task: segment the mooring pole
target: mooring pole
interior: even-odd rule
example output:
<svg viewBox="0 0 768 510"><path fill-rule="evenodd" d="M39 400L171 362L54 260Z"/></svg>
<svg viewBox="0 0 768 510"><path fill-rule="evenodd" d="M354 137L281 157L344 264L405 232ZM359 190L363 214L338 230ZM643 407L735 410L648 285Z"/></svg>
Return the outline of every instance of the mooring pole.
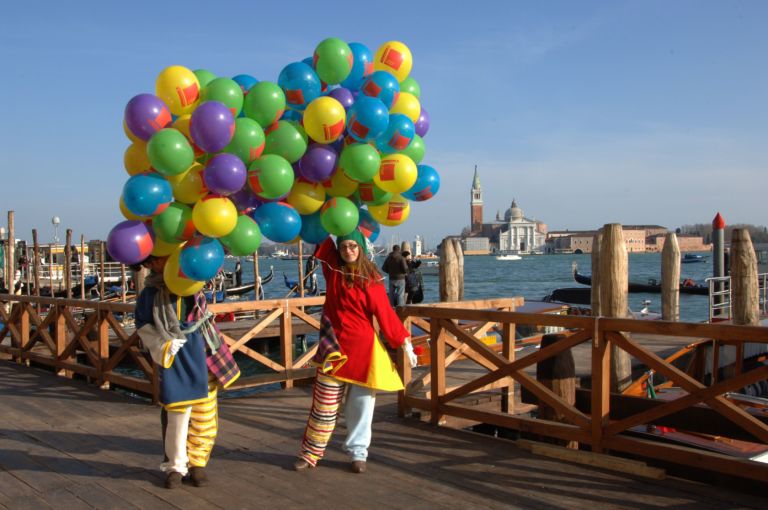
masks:
<svg viewBox="0 0 768 510"><path fill-rule="evenodd" d="M718 212L712 222L712 236L713 250L712 254L713 260L713 277L718 278L726 276L725 271L724 257L725 243L725 222L720 213ZM724 310L720 306L723 302L723 297L722 293L724 286L722 281L716 281L714 287L715 294L713 305L714 303L715 316L723 315Z"/></svg>

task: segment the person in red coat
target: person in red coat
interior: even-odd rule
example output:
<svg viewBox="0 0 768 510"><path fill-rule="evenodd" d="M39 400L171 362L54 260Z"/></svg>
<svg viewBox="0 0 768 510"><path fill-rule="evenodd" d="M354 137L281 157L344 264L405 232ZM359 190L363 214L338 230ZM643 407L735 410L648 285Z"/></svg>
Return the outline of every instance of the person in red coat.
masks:
<svg viewBox="0 0 768 510"><path fill-rule="evenodd" d="M368 259L366 242L362 233L356 230L345 236L339 236L336 244L329 238L317 247L315 256L321 264L326 283L326 298L323 310L318 350L313 362L319 367L313 391L313 400L298 460L293 466L298 471L315 467L323 455L335 427L340 404L348 387L345 405L347 432L344 448L351 458L351 470L356 473L364 473L371 439L371 430L376 390L397 391L403 389L403 384L382 342L386 341L392 348L404 348L411 366L418 364L408 333L390 305L382 277L373 263ZM379 337L373 327L373 317L377 320L383 338Z"/></svg>

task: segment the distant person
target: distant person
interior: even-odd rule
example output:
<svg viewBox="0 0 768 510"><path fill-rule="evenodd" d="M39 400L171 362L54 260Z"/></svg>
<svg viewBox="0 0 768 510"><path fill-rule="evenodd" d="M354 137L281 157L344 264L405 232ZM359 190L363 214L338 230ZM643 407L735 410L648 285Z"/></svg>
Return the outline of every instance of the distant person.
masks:
<svg viewBox="0 0 768 510"><path fill-rule="evenodd" d="M424 297L423 292L423 277L419 268L421 264L421 260L409 260L409 271L406 277L406 304L417 304L422 302Z"/></svg>
<svg viewBox="0 0 768 510"><path fill-rule="evenodd" d="M314 255L310 255L306 261L305 270L305 289L311 294L316 294L317 290L317 273L318 263L316 258Z"/></svg>
<svg viewBox="0 0 768 510"><path fill-rule="evenodd" d="M401 306L405 304L405 277L408 272L408 265L400 250L400 246L394 245L391 252L389 253L382 266L382 270L389 275L389 295L391 306Z"/></svg>
<svg viewBox="0 0 768 510"><path fill-rule="evenodd" d="M239 259L237 259L235 266L235 286L238 287L242 286L242 267L241 263Z"/></svg>

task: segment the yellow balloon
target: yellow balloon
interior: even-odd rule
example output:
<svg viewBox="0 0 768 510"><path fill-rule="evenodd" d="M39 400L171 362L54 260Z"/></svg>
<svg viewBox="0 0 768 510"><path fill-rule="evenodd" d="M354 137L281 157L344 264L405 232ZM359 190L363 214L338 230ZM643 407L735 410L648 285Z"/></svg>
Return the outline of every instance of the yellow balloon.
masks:
<svg viewBox="0 0 768 510"><path fill-rule="evenodd" d="M197 78L192 71L182 66L174 65L166 68L158 75L156 82L156 95L167 104L172 114L179 116L191 113L197 105L199 101L199 83Z"/></svg>
<svg viewBox="0 0 768 510"><path fill-rule="evenodd" d="M124 155L124 167L130 176L149 171L152 168L146 150L146 143L142 141L138 141L133 143L126 148Z"/></svg>
<svg viewBox="0 0 768 510"><path fill-rule="evenodd" d="M403 193L412 187L415 183L418 176L418 171L416 165L411 158L403 154L392 154L382 158L378 173L373 178L374 183L383 190L393 193Z"/></svg>
<svg viewBox="0 0 768 510"><path fill-rule="evenodd" d="M381 205L368 205L368 210L376 221L383 225L392 227L399 225L406 221L410 213L410 202L399 194L393 196L391 200Z"/></svg>
<svg viewBox="0 0 768 510"><path fill-rule="evenodd" d="M399 113L406 116L415 123L418 121L421 111L421 106L417 97L410 93L406 92L401 92L396 101L390 110L390 114Z"/></svg>
<svg viewBox="0 0 768 510"><path fill-rule="evenodd" d="M123 198L121 194L119 201L119 208L123 216L128 220L133 220L146 221L151 217L144 217L138 216L131 212L126 206Z"/></svg>
<svg viewBox="0 0 768 510"><path fill-rule="evenodd" d="M330 179L326 180L322 184L327 195L333 197L346 197L353 193L358 188L358 183L346 175L340 167L337 167Z"/></svg>
<svg viewBox="0 0 768 510"><path fill-rule="evenodd" d="M375 71L380 70L387 71L394 75L399 82L401 82L406 79L411 71L413 63L410 49L404 44L398 41L389 41L380 46L375 55L373 65Z"/></svg>
<svg viewBox="0 0 768 510"><path fill-rule="evenodd" d="M193 208L192 219L196 229L205 236L217 238L225 236L234 230L237 223L237 219L238 215L236 207L233 202L226 197L217 195L209 194L198 201Z"/></svg>
<svg viewBox="0 0 768 510"><path fill-rule="evenodd" d="M346 117L346 113L344 108L339 101L331 97L324 96L313 100L307 107L303 116L303 125L308 136L318 143L325 144L331 143L338 139L344 132Z"/></svg>
<svg viewBox="0 0 768 510"><path fill-rule="evenodd" d="M129 130L125 121L125 120L122 121L123 129L125 134L131 142L143 142L143 140L136 136Z"/></svg>
<svg viewBox="0 0 768 510"><path fill-rule="evenodd" d="M320 209L326 200L326 192L322 183L317 183L301 180L297 180L294 184L286 200L291 205L296 209L299 214L304 215L312 214Z"/></svg>
<svg viewBox="0 0 768 510"><path fill-rule="evenodd" d="M173 191L174 199L185 204L194 204L209 193L203 179L203 172L205 167L199 163L194 163L188 170L181 174L167 177L167 179L171 184Z"/></svg>
<svg viewBox="0 0 768 510"><path fill-rule="evenodd" d="M193 280L184 277L180 269L179 258L183 245L179 245L169 256L163 271L164 281L170 292L178 296L187 296L192 295L200 291L203 287L205 282Z"/></svg>
<svg viewBox="0 0 768 510"><path fill-rule="evenodd" d="M170 254L177 248L186 243L170 243L165 241L158 236L156 236L154 242L154 246L151 255L159 257L171 255Z"/></svg>

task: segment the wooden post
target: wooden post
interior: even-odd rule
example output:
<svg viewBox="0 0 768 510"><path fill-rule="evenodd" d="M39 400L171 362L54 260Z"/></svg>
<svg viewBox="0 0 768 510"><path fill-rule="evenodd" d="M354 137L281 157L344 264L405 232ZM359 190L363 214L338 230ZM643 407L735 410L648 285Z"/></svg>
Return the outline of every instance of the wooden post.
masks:
<svg viewBox="0 0 768 510"><path fill-rule="evenodd" d="M463 251L460 239L455 238L452 240L454 247L454 252L456 257L457 263L457 272L458 294L458 300L461 301L464 299L464 260Z"/></svg>
<svg viewBox="0 0 768 510"><path fill-rule="evenodd" d="M53 283L54 273L54 260L55 262L54 251L55 245L49 243L50 260L49 261L49 277L50 291L51 297L55 297L54 287Z"/></svg>
<svg viewBox="0 0 768 510"><path fill-rule="evenodd" d="M543 385L569 404L574 406L576 399L576 384L575 365L572 350L568 350L538 362L536 368L536 379ZM568 421L563 414L559 413L553 408L540 401L538 415L540 419L567 423ZM542 337L540 346L542 349L563 340L567 337L562 334L547 334ZM552 440L557 444L573 449L578 449L578 442L574 441Z"/></svg>
<svg viewBox="0 0 768 510"><path fill-rule="evenodd" d="M37 230L33 228L32 232L34 256L33 259L34 269L33 267L34 274L34 278L35 296L40 298L40 250L38 240ZM39 307L39 303L35 305Z"/></svg>
<svg viewBox="0 0 768 510"><path fill-rule="evenodd" d="M602 230L603 239L601 245L600 260L601 286L600 293L601 309L602 315L606 317L623 318L627 316L628 271L627 252L623 237L623 232L621 224L606 224ZM622 392L631 382L631 361L628 353L612 345L611 352L611 392Z"/></svg>
<svg viewBox="0 0 768 510"><path fill-rule="evenodd" d="M680 263L680 251L677 238L675 232L669 232L666 236L662 252L661 285L662 319L666 321L679 321Z"/></svg>
<svg viewBox="0 0 768 510"><path fill-rule="evenodd" d="M144 282L150 271L146 268L142 267L137 271L132 271L131 277L134 284L134 289L136 293L137 300L139 295L144 288L145 287ZM127 292L123 292L124 296Z"/></svg>
<svg viewBox="0 0 768 510"><path fill-rule="evenodd" d="M64 252L65 254L64 271L64 283L66 291L67 300L72 298L72 266L71 261L72 233L72 229L66 229L66 243Z"/></svg>
<svg viewBox="0 0 768 510"><path fill-rule="evenodd" d="M292 319L292 315L288 300L283 301L284 312L280 318L280 329L281 359L283 365L286 371L286 378L283 384L284 389L290 389L295 385L291 374L293 370L293 342Z"/></svg>
<svg viewBox="0 0 768 510"><path fill-rule="evenodd" d="M759 306L759 292L757 274L757 262L749 231L745 229L736 229L732 231L730 260L731 270L731 303L733 324L740 325L758 325L760 321Z"/></svg>
<svg viewBox="0 0 768 510"><path fill-rule="evenodd" d="M600 273L600 252L603 238L601 229L599 229L593 237L592 243L591 264L591 315L597 317L601 315L602 311L600 297L601 282Z"/></svg>
<svg viewBox="0 0 768 510"><path fill-rule="evenodd" d="M99 285L100 299L103 300L105 291L105 243L101 240L99 248Z"/></svg>
<svg viewBox="0 0 768 510"><path fill-rule="evenodd" d="M6 263L7 273L6 286L8 289L9 294L15 294L16 257L15 256L15 238L14 215L14 211L11 209L8 213L8 232L7 265Z"/></svg>
<svg viewBox="0 0 768 510"><path fill-rule="evenodd" d="M515 361L515 334L516 324L504 322L502 325L502 356L510 363ZM510 386L502 388L501 393L501 412L514 414L515 404L515 381L510 378ZM507 311L515 311L513 307Z"/></svg>
<svg viewBox="0 0 768 510"><path fill-rule="evenodd" d="M413 257L413 255L410 244L408 241L402 241L401 244L401 253L406 251L412 254Z"/></svg>
<svg viewBox="0 0 768 510"><path fill-rule="evenodd" d="M300 239L298 242L298 267L299 297L302 298L304 297L304 282L303 259L303 244ZM362 250L359 252L362 253Z"/></svg>
<svg viewBox="0 0 768 510"><path fill-rule="evenodd" d="M259 300L260 290L260 279L259 270L258 253L258 249L254 251L253 258L253 266L254 288L254 299L255 301Z"/></svg>
<svg viewBox="0 0 768 510"><path fill-rule="evenodd" d="M439 293L441 302L450 302L459 300L458 275L458 264L454 248L454 244L450 238L444 238L440 246L439 279Z"/></svg>
<svg viewBox="0 0 768 510"><path fill-rule="evenodd" d="M127 282L127 275L126 266L122 263L120 267L121 269L121 302L126 303L126 296L128 287Z"/></svg>
<svg viewBox="0 0 768 510"><path fill-rule="evenodd" d="M80 277L81 299L84 300L85 298L85 270L86 266L85 261L85 245L84 236L85 235L81 234L80 243L80 255L79 259L80 269Z"/></svg>

